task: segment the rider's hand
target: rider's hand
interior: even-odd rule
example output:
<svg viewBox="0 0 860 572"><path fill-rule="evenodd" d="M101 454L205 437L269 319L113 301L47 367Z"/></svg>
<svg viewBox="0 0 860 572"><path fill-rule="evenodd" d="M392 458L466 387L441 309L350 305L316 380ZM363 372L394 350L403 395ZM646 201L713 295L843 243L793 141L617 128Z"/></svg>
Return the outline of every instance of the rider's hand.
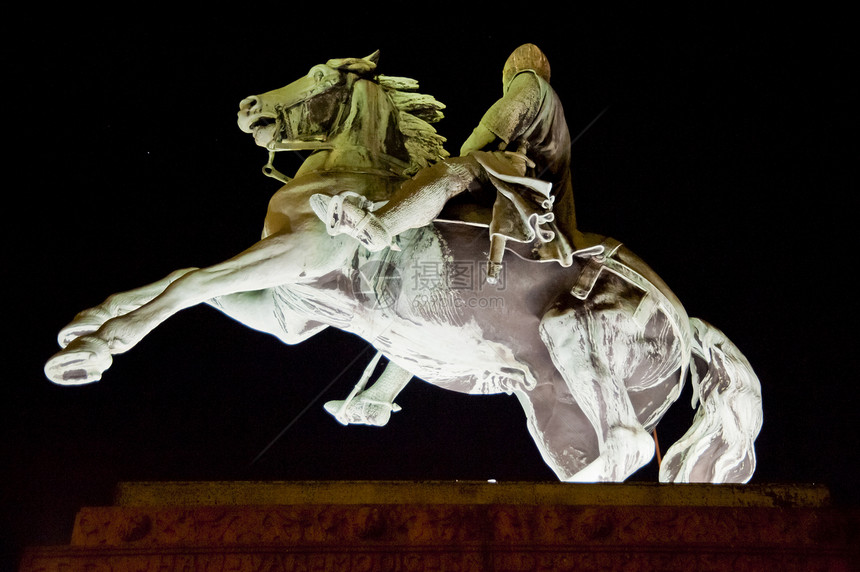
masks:
<svg viewBox="0 0 860 572"><path fill-rule="evenodd" d="M484 149L496 140L496 136L490 131L482 125L478 125L469 137L463 144L460 151L460 155L465 156L471 152Z"/></svg>

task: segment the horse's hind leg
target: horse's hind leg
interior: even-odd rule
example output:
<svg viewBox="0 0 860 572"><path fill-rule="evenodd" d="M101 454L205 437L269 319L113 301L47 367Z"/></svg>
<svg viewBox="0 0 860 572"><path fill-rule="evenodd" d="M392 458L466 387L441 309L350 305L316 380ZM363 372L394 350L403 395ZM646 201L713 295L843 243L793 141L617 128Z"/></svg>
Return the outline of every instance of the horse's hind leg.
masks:
<svg viewBox="0 0 860 572"><path fill-rule="evenodd" d="M597 436L588 419L571 396L564 380L558 376L553 382L540 383L532 390L515 392L526 415L528 429L543 459L561 481L570 481L600 454Z"/></svg>
<svg viewBox="0 0 860 572"><path fill-rule="evenodd" d="M113 294L100 304L77 314L73 320L59 331L58 338L59 345L63 348L67 347L72 341L84 335L91 334L99 329L103 324L109 320L135 310L152 300L163 292L173 282L185 274L196 269L190 268L177 270L160 280L139 288L124 292Z"/></svg>
<svg viewBox="0 0 860 572"><path fill-rule="evenodd" d="M582 482L609 481L622 481L651 460L655 450L653 438L645 431L630 400L621 367L634 353L632 346L640 344L641 328L631 317L636 307L637 293L627 284L613 276L603 280L603 287L581 303L556 306L544 316L541 323L541 334L553 357L553 361L566 382L571 394L581 408L597 435L599 446L599 455L580 471L566 480Z"/></svg>

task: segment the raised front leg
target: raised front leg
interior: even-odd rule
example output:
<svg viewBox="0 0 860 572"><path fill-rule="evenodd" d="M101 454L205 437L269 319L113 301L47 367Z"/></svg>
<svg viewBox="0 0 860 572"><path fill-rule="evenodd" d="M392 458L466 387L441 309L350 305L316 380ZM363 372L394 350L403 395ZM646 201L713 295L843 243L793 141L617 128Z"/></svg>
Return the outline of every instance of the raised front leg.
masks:
<svg viewBox="0 0 860 572"><path fill-rule="evenodd" d="M47 362L45 372L49 379L59 384L74 385L97 381L112 362L112 356L129 350L158 325L180 310L220 297L243 292L263 290L286 284L295 283L325 274L340 267L353 247L345 239L329 237L317 222L317 228L298 233L280 233L269 236L234 258L210 267L186 272L167 285L162 292L133 310L106 320L96 330L74 338L66 347Z"/></svg>
<svg viewBox="0 0 860 572"><path fill-rule="evenodd" d="M76 338L95 332L107 321L135 310L162 293L174 281L189 272L196 269L188 268L174 271L166 277L160 280L139 288L124 292L113 294L99 305L81 312L76 315L72 322L61 329L58 335L58 343L63 349Z"/></svg>

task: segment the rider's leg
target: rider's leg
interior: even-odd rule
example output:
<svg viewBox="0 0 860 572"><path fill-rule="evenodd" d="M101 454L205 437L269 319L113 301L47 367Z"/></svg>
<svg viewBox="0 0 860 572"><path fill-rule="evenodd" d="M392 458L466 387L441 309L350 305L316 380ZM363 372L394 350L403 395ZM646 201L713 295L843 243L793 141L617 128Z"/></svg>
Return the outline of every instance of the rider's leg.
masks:
<svg viewBox="0 0 860 572"><path fill-rule="evenodd" d="M317 207L318 213L324 219L332 234L346 234L360 240L370 251L377 251L390 246L393 237L409 229L422 227L429 223L441 212L447 201L477 184L480 170L476 161L470 157L456 157L437 164L422 170L411 179L404 182L392 198L378 210L372 213L347 199L341 201L318 195L317 201L325 201L325 207Z"/></svg>
<svg viewBox="0 0 860 572"><path fill-rule="evenodd" d="M550 350L556 365L566 382L572 395L590 422L598 438L600 454L590 464L567 480L581 482L622 481L651 460L655 450L653 438L645 431L630 400L625 383L628 368L636 364L636 348L647 347L641 341L641 328L631 317L635 308L636 293L621 280L611 276L582 303L554 308L545 315L541 323L541 334Z"/></svg>
<svg viewBox="0 0 860 572"><path fill-rule="evenodd" d="M472 157L457 157L435 165L421 171L411 179L404 182L391 200L374 214L393 236L412 228L418 228L427 224L441 212L448 200L469 189L477 183L480 172L477 162Z"/></svg>

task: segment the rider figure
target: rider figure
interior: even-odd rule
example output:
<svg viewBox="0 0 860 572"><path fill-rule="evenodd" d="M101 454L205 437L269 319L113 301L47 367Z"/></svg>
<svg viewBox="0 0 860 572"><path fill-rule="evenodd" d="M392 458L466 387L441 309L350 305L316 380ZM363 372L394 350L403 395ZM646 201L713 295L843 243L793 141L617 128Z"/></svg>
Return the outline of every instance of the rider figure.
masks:
<svg viewBox="0 0 860 572"><path fill-rule="evenodd" d="M426 168L402 184L391 200L374 212L370 212L365 203L343 196L316 195L312 201L315 211L326 223L331 235L346 234L357 239L373 252L391 246L394 237L409 229L422 227L437 217L450 199L467 190L477 193L488 188L497 190L490 219L485 221L490 230L491 245L487 280L493 283L500 272L503 251L513 243L534 249L525 256L545 260L555 260L564 266L570 265L573 253L584 241L576 227L570 172L570 135L559 97L549 84L550 68L547 58L535 45L527 44L516 49L508 58L503 69L503 96L491 106L461 148L460 155ZM352 399L328 403L326 408L342 422L384 425L392 412L400 409L392 402L412 377L411 373L390 362L380 380L370 388L354 395Z"/></svg>
<svg viewBox="0 0 860 572"><path fill-rule="evenodd" d="M525 256L542 260L555 260L567 267L582 237L576 227L570 173L570 136L559 97L549 84L550 68L547 58L535 45L527 44L518 48L509 56L503 70L503 95L487 112L462 147L460 155L424 169L411 179L404 182L391 200L374 212L349 198L316 195L315 212L326 222L330 234L347 234L359 240L372 252L391 246L394 237L409 229L422 227L438 216L449 199L467 190L476 191L493 187L497 190L491 220L487 220L491 241L491 279L494 264L497 273L506 243L515 242L517 248L532 248Z"/></svg>

